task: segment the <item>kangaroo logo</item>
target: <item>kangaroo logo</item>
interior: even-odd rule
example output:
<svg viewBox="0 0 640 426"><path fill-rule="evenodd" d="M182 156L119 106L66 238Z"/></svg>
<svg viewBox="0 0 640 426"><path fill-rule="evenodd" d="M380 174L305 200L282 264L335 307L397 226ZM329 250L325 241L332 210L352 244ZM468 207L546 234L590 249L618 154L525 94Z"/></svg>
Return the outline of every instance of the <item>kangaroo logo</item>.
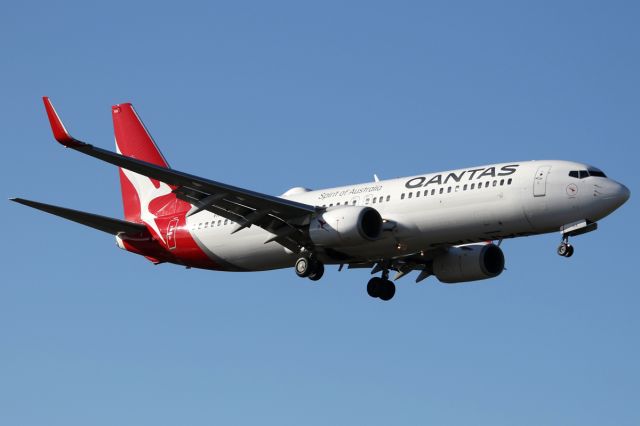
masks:
<svg viewBox="0 0 640 426"><path fill-rule="evenodd" d="M140 219L153 230L158 238L160 238L166 245L166 241L156 222L157 217L156 213L160 210L155 208L151 212L150 207L153 202L167 195L171 194L172 190L167 184L159 181L157 187L150 178L123 168L120 168L135 189L140 203ZM116 142L117 152L120 152Z"/></svg>

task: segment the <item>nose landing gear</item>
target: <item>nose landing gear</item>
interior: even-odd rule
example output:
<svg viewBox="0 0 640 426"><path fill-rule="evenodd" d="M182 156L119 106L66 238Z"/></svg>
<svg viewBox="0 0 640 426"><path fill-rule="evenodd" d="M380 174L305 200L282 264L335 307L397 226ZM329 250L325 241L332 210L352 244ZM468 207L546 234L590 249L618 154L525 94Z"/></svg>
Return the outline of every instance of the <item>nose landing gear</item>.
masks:
<svg viewBox="0 0 640 426"><path fill-rule="evenodd" d="M581 220L561 226L560 229L562 237L562 241L557 250L558 255L565 257L571 257L574 252L574 248L569 242L569 237L577 236L597 230L597 223L586 220Z"/></svg>

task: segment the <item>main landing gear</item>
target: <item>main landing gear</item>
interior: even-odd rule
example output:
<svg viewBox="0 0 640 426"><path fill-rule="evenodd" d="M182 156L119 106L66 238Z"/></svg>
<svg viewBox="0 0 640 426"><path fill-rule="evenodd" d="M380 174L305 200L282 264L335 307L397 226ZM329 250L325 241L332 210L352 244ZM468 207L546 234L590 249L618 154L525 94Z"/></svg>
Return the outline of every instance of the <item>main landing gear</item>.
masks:
<svg viewBox="0 0 640 426"><path fill-rule="evenodd" d="M381 277L374 277L370 279L367 285L367 291L368 295L374 298L379 298L385 301L391 300L395 294L396 288L394 283L387 278L389 274L388 270L384 270Z"/></svg>
<svg viewBox="0 0 640 426"><path fill-rule="evenodd" d="M390 300L394 297L396 290L396 286L389 278L389 270L383 269L381 277L374 277L370 279L367 285L367 292L371 297L380 299L386 301ZM296 273L300 278L308 278L313 281L319 280L324 274L324 264L312 256L302 256L296 260L294 268Z"/></svg>
<svg viewBox="0 0 640 426"><path fill-rule="evenodd" d="M568 241L568 235L564 235L562 241L558 247L557 251L558 255L562 256L567 258L572 256L574 252L574 248Z"/></svg>
<svg viewBox="0 0 640 426"><path fill-rule="evenodd" d="M296 274L300 277L304 278L308 278L313 281L316 281L323 277L324 271L324 266L321 262L316 259L312 257L300 257L295 264L295 268Z"/></svg>

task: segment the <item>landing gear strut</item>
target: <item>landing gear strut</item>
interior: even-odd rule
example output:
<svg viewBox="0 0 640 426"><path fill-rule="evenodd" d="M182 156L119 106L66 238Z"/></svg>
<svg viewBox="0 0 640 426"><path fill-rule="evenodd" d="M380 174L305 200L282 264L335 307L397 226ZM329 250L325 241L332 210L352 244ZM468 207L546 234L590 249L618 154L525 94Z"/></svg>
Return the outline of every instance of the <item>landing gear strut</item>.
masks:
<svg viewBox="0 0 640 426"><path fill-rule="evenodd" d="M381 277L374 277L370 279L367 285L367 291L368 295L374 298L379 298L382 300L387 301L393 298L395 294L396 288L393 282L388 279L389 270L384 270Z"/></svg>
<svg viewBox="0 0 640 426"><path fill-rule="evenodd" d="M558 255L562 256L567 258L572 256L574 252L574 250L573 246L569 243L568 239L568 235L563 235L562 241L557 250Z"/></svg>
<svg viewBox="0 0 640 426"><path fill-rule="evenodd" d="M295 264L295 268L296 274L300 277L304 278L308 278L313 281L316 281L323 277L324 271L324 265L319 261L311 257L305 257L303 256L298 259Z"/></svg>

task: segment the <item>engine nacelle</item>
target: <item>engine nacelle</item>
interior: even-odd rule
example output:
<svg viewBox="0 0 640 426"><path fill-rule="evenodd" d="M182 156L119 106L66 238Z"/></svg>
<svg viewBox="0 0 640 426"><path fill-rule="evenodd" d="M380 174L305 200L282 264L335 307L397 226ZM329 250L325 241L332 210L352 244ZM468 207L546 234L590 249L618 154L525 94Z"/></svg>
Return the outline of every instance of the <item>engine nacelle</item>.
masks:
<svg viewBox="0 0 640 426"><path fill-rule="evenodd" d="M329 209L320 215L312 219L310 223L309 232L310 237L314 244L319 246L332 247L349 246L378 239L382 233L383 221L378 211L370 207L360 206L337 206Z"/></svg>
<svg viewBox="0 0 640 426"><path fill-rule="evenodd" d="M447 253L435 257L433 264L433 273L442 283L458 283L479 280L496 277L504 270L505 261L503 252L499 247L493 244L473 244L462 246L450 248Z"/></svg>

